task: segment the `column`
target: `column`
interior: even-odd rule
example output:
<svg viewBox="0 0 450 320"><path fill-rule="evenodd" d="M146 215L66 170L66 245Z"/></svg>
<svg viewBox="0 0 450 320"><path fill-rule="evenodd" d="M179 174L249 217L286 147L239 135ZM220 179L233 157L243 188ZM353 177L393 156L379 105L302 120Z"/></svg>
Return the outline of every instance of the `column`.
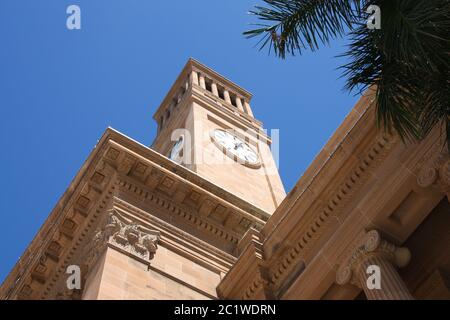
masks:
<svg viewBox="0 0 450 320"><path fill-rule="evenodd" d="M190 75L190 80L191 84L198 85L199 85L198 77L198 73L197 72L193 70Z"/></svg>
<svg viewBox="0 0 450 320"><path fill-rule="evenodd" d="M211 86L212 90L212 92L215 96L219 96L217 84L213 82Z"/></svg>
<svg viewBox="0 0 450 320"><path fill-rule="evenodd" d="M224 92L224 99L226 102L231 104L231 100L230 96L229 91L225 89Z"/></svg>
<svg viewBox="0 0 450 320"><path fill-rule="evenodd" d="M408 249L403 247L398 247L382 239L380 233L376 230L372 230L366 234L362 244L354 250L350 258L341 265L336 274L336 282L342 285L350 283L362 289L365 293L368 300L412 300L413 298L395 267L403 267L407 265L410 259L410 253ZM370 270L369 267L379 267L379 274L380 288L369 288L370 277L372 277L374 270Z"/></svg>
<svg viewBox="0 0 450 320"><path fill-rule="evenodd" d="M236 96L236 103L237 107L240 111L244 112L244 107L243 109L242 101L240 97Z"/></svg>
<svg viewBox="0 0 450 320"><path fill-rule="evenodd" d="M253 117L253 115L250 105L248 101L244 101L244 107L245 107L244 109L247 114L252 117Z"/></svg>
<svg viewBox="0 0 450 320"><path fill-rule="evenodd" d="M206 86L205 79L204 75L200 75L199 78L200 87L204 89L206 89Z"/></svg>

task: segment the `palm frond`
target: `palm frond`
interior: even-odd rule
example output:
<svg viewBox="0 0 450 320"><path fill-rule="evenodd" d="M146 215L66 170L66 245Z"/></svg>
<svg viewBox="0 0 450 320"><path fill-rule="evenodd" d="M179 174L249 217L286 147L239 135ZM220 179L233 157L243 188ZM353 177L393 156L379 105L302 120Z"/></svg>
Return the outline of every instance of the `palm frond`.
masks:
<svg viewBox="0 0 450 320"><path fill-rule="evenodd" d="M404 0L379 0L373 2L380 7L382 14L382 28L378 30L371 30L361 23L350 34L351 42L347 51L344 55L350 62L342 66L343 74L347 79L346 89L362 91L373 85L377 86L377 120L379 125L386 129L395 129L403 140L413 140L425 137L438 122L445 118L445 114L448 110L448 85L442 85L448 83L450 59L450 5L444 6L445 0L431 0L427 2Z"/></svg>
<svg viewBox="0 0 450 320"><path fill-rule="evenodd" d="M244 36L251 37L261 36L260 43L260 50L269 45L269 51L272 47L277 55L284 59L287 53L293 55L298 52L301 53L303 49L307 48L314 50L319 49L319 42L323 43L327 43L332 39L345 34L347 28L351 28L355 20L358 19L361 8L361 0L263 0L268 6L256 6L249 13L255 16L264 23L255 24L258 28L244 32Z"/></svg>
<svg viewBox="0 0 450 320"><path fill-rule="evenodd" d="M328 44L332 39L349 34L350 44L348 50L342 55L350 61L342 66L343 76L347 78L346 90L361 92L370 87L377 87L377 124L387 130L395 130L404 141L420 139L426 136L439 122L444 126L448 143L450 139L450 0L302 0L263 0L267 6L257 6L250 12L260 20L256 29L244 32L247 37L260 37L260 49L267 47L274 50L276 55L282 58L302 52L306 49L317 50L320 44ZM366 11L367 5L377 5L381 10L381 29L370 30L366 24L369 15Z"/></svg>

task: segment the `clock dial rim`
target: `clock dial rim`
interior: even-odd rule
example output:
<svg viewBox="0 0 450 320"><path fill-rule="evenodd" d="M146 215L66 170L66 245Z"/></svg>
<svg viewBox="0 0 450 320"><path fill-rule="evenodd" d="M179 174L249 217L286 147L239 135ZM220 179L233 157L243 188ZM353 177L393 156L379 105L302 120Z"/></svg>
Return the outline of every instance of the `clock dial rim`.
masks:
<svg viewBox="0 0 450 320"><path fill-rule="evenodd" d="M210 131L210 136L215 145L224 153L230 158L239 163L243 165L251 168L256 169L261 167L261 160L259 155L257 151L251 146L241 138L233 133L223 129L214 129ZM229 150L229 148L216 137L216 132L222 132L226 135L230 135L235 140L237 140L245 146L255 155L256 159L254 162L249 161L244 158L240 156L236 153Z"/></svg>

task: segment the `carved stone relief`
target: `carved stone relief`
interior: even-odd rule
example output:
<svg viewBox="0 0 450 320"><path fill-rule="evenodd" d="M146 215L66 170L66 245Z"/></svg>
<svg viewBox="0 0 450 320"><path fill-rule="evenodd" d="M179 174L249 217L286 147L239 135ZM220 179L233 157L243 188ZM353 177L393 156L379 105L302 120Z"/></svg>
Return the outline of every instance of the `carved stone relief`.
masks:
<svg viewBox="0 0 450 320"><path fill-rule="evenodd" d="M157 249L157 244L160 237L159 231L151 230L131 220L124 217L112 209L108 214L104 223L96 230L92 239L86 250L86 263L89 269L94 265L107 247L111 247L116 249L121 252L130 256L147 265L150 265L150 260L152 260Z"/></svg>

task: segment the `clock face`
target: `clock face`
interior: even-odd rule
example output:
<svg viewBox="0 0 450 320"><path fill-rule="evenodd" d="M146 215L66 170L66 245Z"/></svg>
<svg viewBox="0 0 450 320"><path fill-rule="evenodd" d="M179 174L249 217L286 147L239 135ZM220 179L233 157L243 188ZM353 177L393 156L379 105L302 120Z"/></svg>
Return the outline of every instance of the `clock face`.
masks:
<svg viewBox="0 0 450 320"><path fill-rule="evenodd" d="M169 155L169 159L176 162L181 162L183 145L183 136L180 136L180 137L174 145L171 150Z"/></svg>
<svg viewBox="0 0 450 320"><path fill-rule="evenodd" d="M229 156L233 158L238 160L245 165L256 168L260 166L260 162L258 154L244 141L235 135L231 133L224 130L217 129L213 131L212 136L213 139L220 148Z"/></svg>

